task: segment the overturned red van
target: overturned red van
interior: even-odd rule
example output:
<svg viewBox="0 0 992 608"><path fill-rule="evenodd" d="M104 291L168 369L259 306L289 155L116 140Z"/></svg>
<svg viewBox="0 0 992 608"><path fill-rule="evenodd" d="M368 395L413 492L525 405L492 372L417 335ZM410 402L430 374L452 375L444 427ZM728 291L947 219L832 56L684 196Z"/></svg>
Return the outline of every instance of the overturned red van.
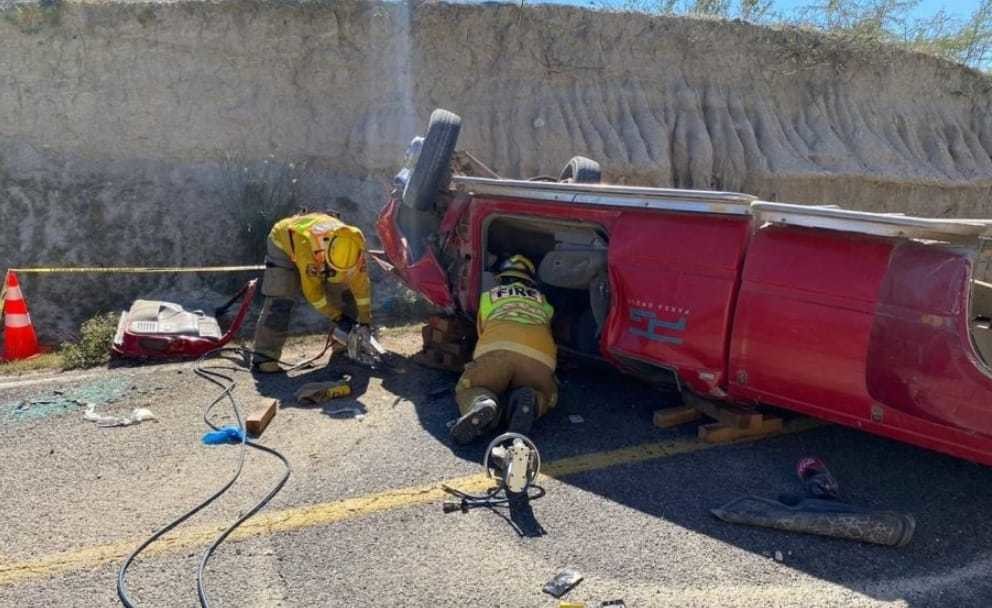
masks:
<svg viewBox="0 0 992 608"><path fill-rule="evenodd" d="M495 263L509 254L523 253L535 260L543 287L556 308L555 335L563 351L605 359L625 371L652 382L669 382L702 398L744 405L764 404L797 411L992 466L992 285L976 278L989 266L983 246L992 232L991 220L945 220L853 211L833 206L813 206L763 202L741 193L600 185L597 163L577 156L556 179L516 180L451 174L451 160L460 125L459 117L439 109L434 113L426 136L412 143L408 160L378 221L378 231L391 269L409 286L443 309L472 318L480 292L493 284Z"/></svg>

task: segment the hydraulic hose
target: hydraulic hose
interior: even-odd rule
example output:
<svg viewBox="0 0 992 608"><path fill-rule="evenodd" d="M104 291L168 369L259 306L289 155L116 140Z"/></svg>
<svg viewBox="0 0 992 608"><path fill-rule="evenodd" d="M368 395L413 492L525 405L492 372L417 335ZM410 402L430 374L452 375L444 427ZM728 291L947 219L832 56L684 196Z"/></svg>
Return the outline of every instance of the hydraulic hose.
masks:
<svg viewBox="0 0 992 608"><path fill-rule="evenodd" d="M206 499L153 534L128 555L118 571L117 582L117 594L125 608L137 608L127 590L127 571L136 558L149 546L215 501L230 489L242 473L248 447L256 449L278 458L284 466L284 471L279 480L263 498L219 535L203 553L197 571L197 595L201 607L206 608L210 605L204 581L204 574L210 558L222 542L237 528L266 505L285 485L291 474L291 467L287 459L275 450L248 440L239 406L233 392L237 384L233 376L223 371L243 371L239 368L224 366L203 366L207 359L229 353L238 355L247 364L254 352L240 347L227 347L213 350L196 359L193 364L193 373L223 389L220 394L205 407L202 421L213 430L219 430L210 419L211 412L221 401L228 399L241 436L237 461L234 472L224 485ZM324 348L318 355L289 368L289 372L311 364L325 354L332 344L330 335Z"/></svg>

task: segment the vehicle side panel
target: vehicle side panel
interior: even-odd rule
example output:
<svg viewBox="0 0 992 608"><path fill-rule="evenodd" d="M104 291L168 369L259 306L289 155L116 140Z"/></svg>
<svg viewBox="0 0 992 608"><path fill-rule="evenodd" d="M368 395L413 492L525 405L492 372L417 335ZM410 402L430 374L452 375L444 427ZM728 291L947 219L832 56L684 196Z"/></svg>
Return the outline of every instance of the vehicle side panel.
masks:
<svg viewBox="0 0 992 608"><path fill-rule="evenodd" d="M735 318L730 361L730 394L734 400L757 402L783 407L992 466L992 441L977 432L988 432L992 380L980 365L968 339L967 294L969 271L967 256L937 246L802 228L766 227L758 231L749 248Z"/></svg>
<svg viewBox="0 0 992 608"><path fill-rule="evenodd" d="M675 370L681 381L699 393L723 396L728 340L738 278L749 238L749 217L633 211L625 211L612 228L609 250L609 263L613 293L611 309L604 338L604 348L611 356L632 358Z"/></svg>
<svg viewBox="0 0 992 608"><path fill-rule="evenodd" d="M757 401L815 410L822 408L850 417L850 421L867 419L871 403L865 382L867 350L879 288L887 269L892 243L884 239L839 232L768 225L755 233L746 259L735 317L730 359L731 377L730 393L735 399Z"/></svg>
<svg viewBox="0 0 992 608"><path fill-rule="evenodd" d="M868 350L867 382L872 397L886 406L950 426L992 436L992 377L975 352L970 338L968 301L970 290L971 260L961 252L908 242L898 246L882 288L881 299Z"/></svg>

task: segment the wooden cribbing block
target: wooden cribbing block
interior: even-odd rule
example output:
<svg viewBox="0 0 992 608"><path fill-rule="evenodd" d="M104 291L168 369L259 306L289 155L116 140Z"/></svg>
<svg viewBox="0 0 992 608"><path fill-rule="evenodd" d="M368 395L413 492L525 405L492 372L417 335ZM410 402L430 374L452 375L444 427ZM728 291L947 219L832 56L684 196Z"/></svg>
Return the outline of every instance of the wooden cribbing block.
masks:
<svg viewBox="0 0 992 608"><path fill-rule="evenodd" d="M471 326L466 322L456 317L431 316L428 320L429 325L435 328L448 339L467 336L471 331Z"/></svg>
<svg viewBox="0 0 992 608"><path fill-rule="evenodd" d="M709 417L718 421L724 426L741 429L757 430L761 428L763 417L761 413L732 405L714 402L700 398L686 391L683 396L686 403Z"/></svg>
<svg viewBox="0 0 992 608"><path fill-rule="evenodd" d="M275 415L278 407L278 401L272 401L267 407L258 409L252 412L245 420L245 427L248 433L252 436L257 437L261 436Z"/></svg>
<svg viewBox="0 0 992 608"><path fill-rule="evenodd" d="M698 428L698 438L707 443L729 443L741 439L774 435L783 432L783 422L781 418L773 417L761 417L760 424L755 428L738 428L718 423L703 425Z"/></svg>
<svg viewBox="0 0 992 608"><path fill-rule="evenodd" d="M653 422L656 427L667 428L679 425L697 420L704 416L699 410L692 406L680 406L676 407L656 410L653 417Z"/></svg>

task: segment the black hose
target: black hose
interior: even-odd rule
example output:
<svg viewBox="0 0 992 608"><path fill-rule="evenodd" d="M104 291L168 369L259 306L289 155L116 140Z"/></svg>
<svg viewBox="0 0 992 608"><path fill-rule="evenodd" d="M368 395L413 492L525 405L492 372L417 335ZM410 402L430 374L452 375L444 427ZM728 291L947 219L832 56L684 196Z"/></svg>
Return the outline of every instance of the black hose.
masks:
<svg viewBox="0 0 992 608"><path fill-rule="evenodd" d="M209 559L216 549L235 529L260 510L281 490L291 475L291 468L287 459L276 450L247 440L247 436L237 401L232 394L236 384L233 377L218 370L242 371L240 368L224 367L204 367L203 363L209 358L227 353L237 353L246 363L254 353L248 349L237 347L226 347L210 351L195 360L193 364L194 373L221 388L222 392L204 409L203 422L214 431L219 428L210 421L210 415L214 407L226 398L230 403L241 437L238 460L233 475L218 491L156 532L137 547L124 561L117 575L117 594L125 608L136 608L128 593L126 575L131 564L147 547L209 505L226 492L238 479L242 473L248 447L273 455L283 463L285 471L279 480L266 495L247 512L219 535L203 554L197 572L197 593L201 607L210 608L204 582L204 573ZM330 346L330 337L319 355L289 369L296 369L308 365L324 354Z"/></svg>
<svg viewBox="0 0 992 608"><path fill-rule="evenodd" d="M501 506L509 506L517 501L526 500L536 500L544 496L546 492L543 487L533 483L529 483L522 493L514 494L509 493L504 482L500 481L499 485L490 489L484 494L479 495L468 493L441 483L441 489L459 499L457 503L446 503L444 507L446 512L458 510L465 512L473 508L493 508Z"/></svg>

